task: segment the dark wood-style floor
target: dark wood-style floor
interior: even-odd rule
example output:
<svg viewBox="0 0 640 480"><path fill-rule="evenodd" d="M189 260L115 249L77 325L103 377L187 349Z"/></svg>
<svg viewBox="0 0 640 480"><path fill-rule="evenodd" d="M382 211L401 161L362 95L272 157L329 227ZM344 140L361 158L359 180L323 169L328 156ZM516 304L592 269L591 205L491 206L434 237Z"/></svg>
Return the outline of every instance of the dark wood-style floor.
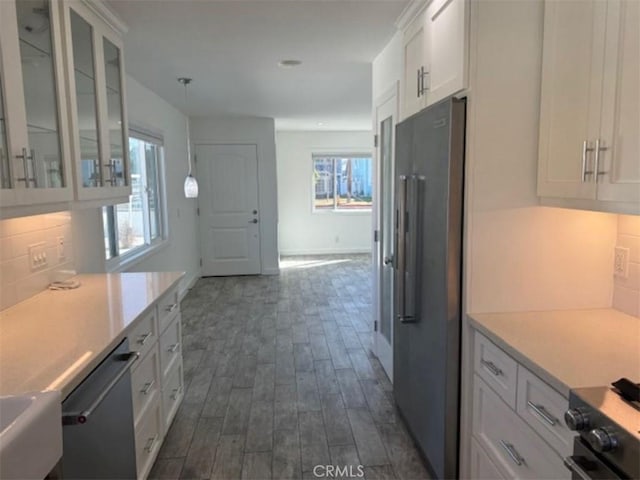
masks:
<svg viewBox="0 0 640 480"><path fill-rule="evenodd" d="M358 475L357 465L363 465L366 479L423 479L429 477L393 405L392 387L378 360L372 355L372 288L370 256L302 257L284 258L281 276L201 278L182 303L184 371L186 394L149 478L161 479L313 479L315 465L353 466L351 474Z"/></svg>

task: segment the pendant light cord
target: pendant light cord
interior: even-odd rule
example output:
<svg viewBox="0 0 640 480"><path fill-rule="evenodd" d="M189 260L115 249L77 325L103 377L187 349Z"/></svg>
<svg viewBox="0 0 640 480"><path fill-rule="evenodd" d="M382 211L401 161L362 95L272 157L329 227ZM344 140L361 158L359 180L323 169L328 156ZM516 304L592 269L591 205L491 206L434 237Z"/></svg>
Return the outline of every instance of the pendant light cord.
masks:
<svg viewBox="0 0 640 480"><path fill-rule="evenodd" d="M189 79L184 79L183 83L184 87L185 97L186 121L187 145L188 170L188 176L192 175L191 150L190 127L190 121L188 111L188 102L187 87L191 80Z"/></svg>

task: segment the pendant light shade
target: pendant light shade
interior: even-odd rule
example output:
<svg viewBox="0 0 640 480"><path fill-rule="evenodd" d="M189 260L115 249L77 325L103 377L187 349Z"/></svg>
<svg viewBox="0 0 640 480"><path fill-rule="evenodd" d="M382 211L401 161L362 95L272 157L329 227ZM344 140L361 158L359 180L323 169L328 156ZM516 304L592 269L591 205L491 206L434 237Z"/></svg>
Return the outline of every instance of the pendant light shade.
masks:
<svg viewBox="0 0 640 480"><path fill-rule="evenodd" d="M187 116L186 126L187 140L187 149L188 171L184 184L184 193L186 198L197 198L199 192L197 179L192 175L191 152L190 130L189 117ZM192 82L192 78L182 77L177 79L185 87L185 107L187 107L187 86Z"/></svg>
<svg viewBox="0 0 640 480"><path fill-rule="evenodd" d="M198 187L198 183L195 177L190 173L185 177L184 188L184 193L186 198L197 198L199 191Z"/></svg>

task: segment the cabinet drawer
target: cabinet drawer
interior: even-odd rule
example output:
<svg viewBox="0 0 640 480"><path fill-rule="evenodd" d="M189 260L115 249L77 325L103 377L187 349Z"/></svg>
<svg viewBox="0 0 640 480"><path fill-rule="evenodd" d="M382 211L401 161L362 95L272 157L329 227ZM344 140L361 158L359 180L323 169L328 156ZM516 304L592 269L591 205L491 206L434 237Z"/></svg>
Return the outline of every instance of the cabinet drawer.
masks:
<svg viewBox="0 0 640 480"><path fill-rule="evenodd" d="M517 377L517 362L500 349L484 336L476 332L474 340L474 371L489 384L508 405L515 409L516 399Z"/></svg>
<svg viewBox="0 0 640 480"><path fill-rule="evenodd" d="M140 320L136 324L131 331L128 336L132 350L139 352L141 357L145 356L155 343L158 337L155 309L153 309Z"/></svg>
<svg viewBox="0 0 640 480"><path fill-rule="evenodd" d="M172 365L177 359L181 359L181 316L178 314L171 322L164 332L162 334L159 342L160 350L160 360L162 376L164 378L167 376L168 372Z"/></svg>
<svg viewBox="0 0 640 480"><path fill-rule="evenodd" d="M569 471L564 467L561 457L549 446L475 374L474 379L474 406L472 431L473 435L499 468L505 471L507 478L520 479L557 479L570 478Z"/></svg>
<svg viewBox="0 0 640 480"><path fill-rule="evenodd" d="M155 344L153 348L132 373L131 377L132 387L132 395L134 418L136 425L139 421L141 416L147 408L150 403L160 395L160 383L158 350Z"/></svg>
<svg viewBox="0 0 640 480"><path fill-rule="evenodd" d="M545 440L562 456L569 456L573 449L573 439L575 435L566 426L563 420L564 413L568 408L568 400L561 395L525 368L519 365L518 374L517 413Z"/></svg>
<svg viewBox="0 0 640 480"><path fill-rule="evenodd" d="M178 286L175 286L159 300L157 306L158 309L159 329L161 335L179 310L180 305L178 291Z"/></svg>
<svg viewBox="0 0 640 480"><path fill-rule="evenodd" d="M488 455L478 443L475 438L471 438L471 448L470 452L471 456L470 465L470 478L478 480L485 480L506 479Z"/></svg>
<svg viewBox="0 0 640 480"><path fill-rule="evenodd" d="M136 462L138 479L146 478L153 464L155 458L162 442L162 419L160 399L156 396L149 408L145 413L140 422L136 427L135 435L136 453Z"/></svg>
<svg viewBox="0 0 640 480"><path fill-rule="evenodd" d="M164 429L167 431L173 419L182 399L184 394L183 377L183 366L181 360L174 364L163 385L162 400L164 419Z"/></svg>

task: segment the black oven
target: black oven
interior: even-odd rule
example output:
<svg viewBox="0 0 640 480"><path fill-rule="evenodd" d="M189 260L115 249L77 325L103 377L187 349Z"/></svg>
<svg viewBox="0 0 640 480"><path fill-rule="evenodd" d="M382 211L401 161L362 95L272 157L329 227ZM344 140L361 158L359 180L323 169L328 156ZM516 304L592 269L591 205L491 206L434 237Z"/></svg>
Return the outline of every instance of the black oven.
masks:
<svg viewBox="0 0 640 480"><path fill-rule="evenodd" d="M592 451L583 439L578 435L574 441L573 455L564 459L564 464L572 473L572 479L577 480L619 479L629 478L618 472L603 459L600 458L596 452Z"/></svg>

